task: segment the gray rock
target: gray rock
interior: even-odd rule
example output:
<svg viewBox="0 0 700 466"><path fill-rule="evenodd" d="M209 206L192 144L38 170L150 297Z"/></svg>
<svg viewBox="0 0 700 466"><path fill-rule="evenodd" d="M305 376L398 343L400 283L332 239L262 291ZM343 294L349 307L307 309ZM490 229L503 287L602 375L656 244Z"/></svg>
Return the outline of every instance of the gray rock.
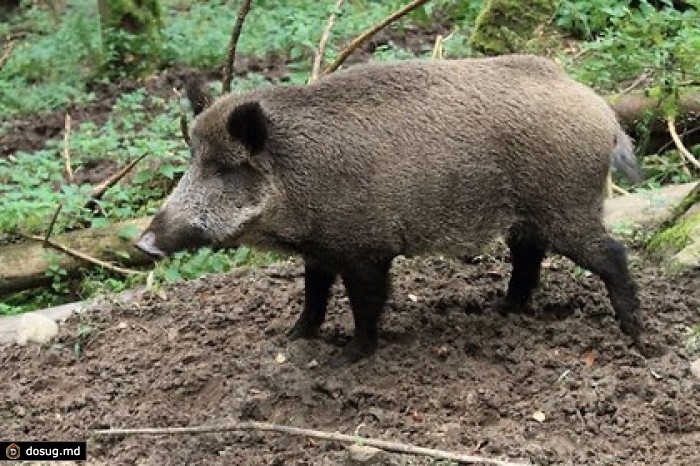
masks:
<svg viewBox="0 0 700 466"><path fill-rule="evenodd" d="M362 445L354 444L347 447L348 455L346 465L363 465L382 466L387 464L388 456L385 451L373 447Z"/></svg>

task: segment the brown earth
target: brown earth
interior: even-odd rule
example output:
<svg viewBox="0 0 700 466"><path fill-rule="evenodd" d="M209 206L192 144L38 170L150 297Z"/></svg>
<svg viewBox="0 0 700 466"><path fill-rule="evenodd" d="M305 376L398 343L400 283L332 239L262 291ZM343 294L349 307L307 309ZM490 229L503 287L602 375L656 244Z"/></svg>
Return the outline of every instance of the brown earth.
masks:
<svg viewBox="0 0 700 466"><path fill-rule="evenodd" d="M600 281L575 269L570 262L557 258L548 261L534 306L539 315L501 317L488 307L505 286L509 267L502 249L471 263L434 258L399 260L394 268L394 294L385 316L378 354L349 368L333 369L326 363L349 339L352 326L347 300L337 284L320 340L289 342L285 335L303 305L302 269L296 263L255 270L242 270L164 288L160 294L145 294L130 303L107 302L62 324L57 342L44 346L0 348L1 381L0 422L3 436L12 439L87 439L91 464L344 464L346 454L341 444L273 434L242 432L183 436L97 437L91 430L112 427L177 426L256 420L369 436L540 464L649 464L696 465L700 459L700 381L689 372L690 357L683 347L686 327L700 321L698 275L669 279L644 259L634 257L634 273L640 285L649 342L665 348L663 354L647 359L631 348L618 329ZM391 464L432 464L428 459L391 455ZM87 336L77 336L85 325L94 330ZM532 418L539 410L545 415L542 423Z"/></svg>

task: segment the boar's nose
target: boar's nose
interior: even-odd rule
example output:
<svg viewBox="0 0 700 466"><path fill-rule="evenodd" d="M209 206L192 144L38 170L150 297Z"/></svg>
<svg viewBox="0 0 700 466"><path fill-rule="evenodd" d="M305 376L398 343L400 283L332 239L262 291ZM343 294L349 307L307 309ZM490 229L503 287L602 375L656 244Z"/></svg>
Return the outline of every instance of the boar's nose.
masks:
<svg viewBox="0 0 700 466"><path fill-rule="evenodd" d="M166 254L156 246L156 234L152 231L146 231L141 237L135 246L140 250L153 257L159 259L165 258Z"/></svg>

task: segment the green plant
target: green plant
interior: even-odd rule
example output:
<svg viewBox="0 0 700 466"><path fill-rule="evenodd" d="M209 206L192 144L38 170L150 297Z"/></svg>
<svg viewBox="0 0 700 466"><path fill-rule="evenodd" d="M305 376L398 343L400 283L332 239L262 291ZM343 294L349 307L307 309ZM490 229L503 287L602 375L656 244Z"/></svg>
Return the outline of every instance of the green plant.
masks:
<svg viewBox="0 0 700 466"><path fill-rule="evenodd" d="M56 25L48 12L36 7L31 8L17 20L31 26L28 36L18 43L9 60L0 72L0 116L46 111L62 107L71 102L84 102L93 98L86 90L85 84L89 78L95 65L101 61L101 52L99 48L99 23L97 19L95 2L87 2L74 0L69 2L61 22Z"/></svg>
<svg viewBox="0 0 700 466"><path fill-rule="evenodd" d="M700 351L700 324L696 324L688 329L686 336L685 346L687 351L690 353L695 353Z"/></svg>
<svg viewBox="0 0 700 466"><path fill-rule="evenodd" d="M696 59L700 48L700 30L696 27L700 22L700 8L690 8L682 12L671 8L656 9L645 0L641 0L636 10L621 6L612 7L616 13L609 19L610 25L601 33L599 38L582 44L584 53L583 58L579 63L574 61L569 57L561 56L572 73L580 80L603 89L612 89L622 80L635 78L645 72L650 76L651 86L657 85L664 94L673 97L679 83L689 78L700 76L700 62Z"/></svg>
<svg viewBox="0 0 700 466"><path fill-rule="evenodd" d="M240 246L238 249L214 251L208 248L203 248L193 252L179 252L158 264L154 271L154 276L157 281L171 283L186 279L193 279L198 278L207 273L221 273L243 265L256 266L277 262L285 257L272 253L255 252L247 246Z"/></svg>
<svg viewBox="0 0 700 466"><path fill-rule="evenodd" d="M91 336L97 331L93 326L80 322L82 323L78 323L76 331L76 338L75 342L73 346L73 351L75 358L80 358L82 354L84 349L87 345Z"/></svg>
<svg viewBox="0 0 700 466"><path fill-rule="evenodd" d="M630 10L629 6L631 2L630 0L594 0L580 1L564 0L559 3L556 21L557 26L572 33L578 37L590 40L594 39L605 31L612 24L615 19L621 18L628 14Z"/></svg>

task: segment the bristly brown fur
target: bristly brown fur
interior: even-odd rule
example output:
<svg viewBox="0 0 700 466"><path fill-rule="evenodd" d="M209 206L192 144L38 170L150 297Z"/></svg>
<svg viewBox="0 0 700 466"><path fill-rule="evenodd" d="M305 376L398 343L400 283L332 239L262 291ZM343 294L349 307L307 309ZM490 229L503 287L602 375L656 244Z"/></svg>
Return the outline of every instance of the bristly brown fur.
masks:
<svg viewBox="0 0 700 466"><path fill-rule="evenodd" d="M624 248L607 235L601 222L603 194L611 159L628 146L619 144L626 137L608 105L589 88L567 77L560 67L543 58L516 55L479 59L398 62L360 66L322 78L310 85L270 87L222 97L201 112L192 125L193 163L161 214L158 248L177 248L178 227L191 234L192 224L214 243L248 242L262 247L285 248L303 254L313 265L306 274L317 282L306 284L314 290L298 324L299 337L312 333L322 323L328 284L340 273L349 293L357 328L354 350L370 353L376 339L376 319L389 289L386 275L393 257L436 252L474 253L497 234L508 234L514 268L505 304L511 308L524 306L534 290L545 250L563 254L599 275L606 283L622 329L638 342L641 331L635 287L628 274ZM252 108L257 110L251 119L230 118ZM251 136L258 150L251 150Z"/></svg>

